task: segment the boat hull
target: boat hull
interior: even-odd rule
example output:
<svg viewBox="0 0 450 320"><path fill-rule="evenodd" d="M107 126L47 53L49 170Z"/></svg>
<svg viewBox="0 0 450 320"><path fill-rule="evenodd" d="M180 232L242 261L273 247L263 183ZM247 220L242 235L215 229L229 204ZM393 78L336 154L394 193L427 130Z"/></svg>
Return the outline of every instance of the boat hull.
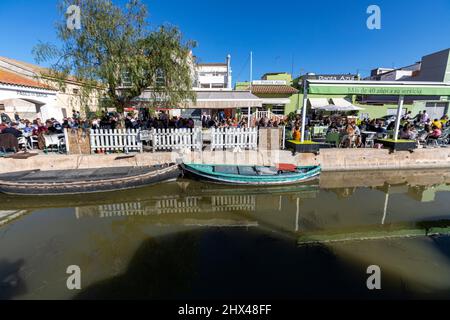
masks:
<svg viewBox="0 0 450 320"><path fill-rule="evenodd" d="M71 171L54 171L42 172L38 171L20 172L15 175L10 173L9 179L3 179L0 175L0 192L5 194L14 195L41 196L83 194L109 192L139 188L151 185L156 183L176 180L180 174L180 170L178 165L164 165L150 167L130 168L129 173L122 176L118 175L114 176L114 168L105 169L112 173L111 175L106 174L101 179L83 177L77 180L73 178L77 172L82 172L82 170L70 170L74 172L70 180L59 179L59 181L49 182L51 181L40 181L36 175L40 174L45 176L45 180L51 180L52 175L57 180L58 180L58 174L65 175L70 175ZM102 169L90 169L95 173L102 174ZM124 171L124 168L117 168L118 171ZM89 174L86 169L83 173L85 175ZM31 179L27 181L27 177L31 177Z"/></svg>
<svg viewBox="0 0 450 320"><path fill-rule="evenodd" d="M190 165L183 164L182 167L184 176L193 178L197 180L218 184L250 186L272 186L293 185L301 183L308 183L318 179L321 171L320 167L299 167L299 169L312 169L306 174L291 175L265 176L257 176L249 177L251 176L221 175L213 175L203 171L196 169Z"/></svg>

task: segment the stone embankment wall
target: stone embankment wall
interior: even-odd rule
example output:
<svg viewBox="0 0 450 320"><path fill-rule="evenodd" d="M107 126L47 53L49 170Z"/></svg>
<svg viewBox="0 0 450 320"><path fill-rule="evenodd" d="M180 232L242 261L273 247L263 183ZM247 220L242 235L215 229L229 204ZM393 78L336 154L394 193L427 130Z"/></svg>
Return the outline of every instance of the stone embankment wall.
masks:
<svg viewBox="0 0 450 320"><path fill-rule="evenodd" d="M137 154L133 156L119 155L40 155L25 159L0 158L0 173L38 169L43 170L59 170L110 167L141 166L180 161L182 159L187 162L214 164L231 164L272 165L278 163L291 163L299 165L321 165L324 171L350 171L383 170L423 169L444 168L450 171L450 148L436 148L434 149L419 149L412 152L399 152L391 153L387 150L371 149L324 149L319 155L309 154L298 154L294 156L289 151L245 151L240 153L215 151L180 153L162 152Z"/></svg>

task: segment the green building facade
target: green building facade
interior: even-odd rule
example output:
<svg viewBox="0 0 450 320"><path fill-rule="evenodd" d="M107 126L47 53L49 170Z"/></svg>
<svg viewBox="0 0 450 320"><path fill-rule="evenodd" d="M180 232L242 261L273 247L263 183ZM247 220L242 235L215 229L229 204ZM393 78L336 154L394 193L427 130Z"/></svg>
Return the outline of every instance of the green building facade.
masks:
<svg viewBox="0 0 450 320"><path fill-rule="evenodd" d="M302 80L304 76L293 79L291 74L283 72L265 74L260 81L254 81L252 87L252 93L261 99L266 100L263 104L263 109L274 111L277 115L282 111L284 115L299 112L303 106L303 93ZM395 72L402 72L405 68L393 69L385 74L378 75L376 80L387 81L411 81L419 83L424 82L450 83L450 48L423 57L420 63L420 69L411 76L400 80L395 77ZM387 115L395 115L397 111L397 101L398 97L361 95L361 93L349 94L344 93L340 95L314 94L313 98L325 98L329 100L333 98L342 98L363 109L358 112L360 118L380 118ZM433 118L439 118L443 115L449 114L449 96L437 96L409 96L405 98L404 107L404 112L411 111L413 116L424 110ZM323 77L328 78L333 77L348 81L347 77L353 77L353 80L359 80L359 76L353 75L313 75L317 78ZM237 82L235 88L237 90L250 90L250 82ZM283 108L278 104L270 104L272 100L283 104ZM395 79L383 79L393 76ZM308 111L312 107L308 104Z"/></svg>

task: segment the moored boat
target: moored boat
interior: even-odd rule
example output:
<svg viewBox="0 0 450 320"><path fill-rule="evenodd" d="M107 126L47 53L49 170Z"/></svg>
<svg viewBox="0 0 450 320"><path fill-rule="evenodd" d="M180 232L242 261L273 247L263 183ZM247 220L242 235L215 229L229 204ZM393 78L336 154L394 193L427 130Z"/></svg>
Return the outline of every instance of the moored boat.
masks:
<svg viewBox="0 0 450 320"><path fill-rule="evenodd" d="M179 166L176 164L163 164L163 165L139 167L123 167L91 169L61 170L45 171L35 170L9 173L0 175L0 192L13 195L37 195L41 196L54 195L82 194L115 191L131 189L147 186L155 183L177 179L180 174Z"/></svg>
<svg viewBox="0 0 450 320"><path fill-rule="evenodd" d="M285 185L302 183L317 179L320 174L321 170L320 166L297 166L285 164L280 164L274 167L262 166L226 165L187 164L181 164L184 174L200 180L223 184L244 185L265 185L269 186L280 185Z"/></svg>

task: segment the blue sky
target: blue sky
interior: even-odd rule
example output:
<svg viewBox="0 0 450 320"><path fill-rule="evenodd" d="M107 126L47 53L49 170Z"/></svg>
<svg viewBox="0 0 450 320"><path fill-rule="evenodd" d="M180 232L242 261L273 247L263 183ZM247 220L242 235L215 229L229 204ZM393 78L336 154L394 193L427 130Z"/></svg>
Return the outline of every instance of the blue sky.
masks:
<svg viewBox="0 0 450 320"><path fill-rule="evenodd" d="M295 75L306 72L325 73L355 73L368 74L370 69L380 66L398 67L418 61L424 55L450 47L450 0L350 0L332 1L328 0L300 1L279 0L275 1L237 0L218 1L214 0L144 0L150 11L150 24L154 27L162 23L169 23L179 26L186 38L196 40L198 45L194 52L203 62L223 62L227 54L231 53L234 81L244 81L249 79L249 52L254 51L254 79L267 72L294 71ZM34 63L31 50L38 41L57 43L54 30L54 23L57 18L56 0L0 0L0 55ZM367 7L372 4L379 5L382 11L382 30L370 30L366 27ZM123 4L125 0L118 0L114 3Z"/></svg>

